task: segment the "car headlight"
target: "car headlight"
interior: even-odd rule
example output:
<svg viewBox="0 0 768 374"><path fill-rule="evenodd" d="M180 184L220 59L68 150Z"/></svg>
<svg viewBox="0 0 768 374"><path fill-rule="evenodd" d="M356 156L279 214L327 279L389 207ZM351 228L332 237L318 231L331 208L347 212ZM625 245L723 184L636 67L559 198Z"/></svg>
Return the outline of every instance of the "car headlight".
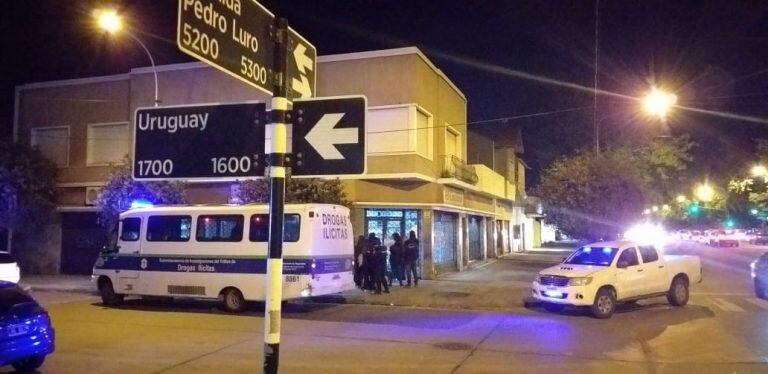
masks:
<svg viewBox="0 0 768 374"><path fill-rule="evenodd" d="M593 278L591 277L576 277L574 278L570 278L569 281L569 286L584 286L588 285L592 282Z"/></svg>

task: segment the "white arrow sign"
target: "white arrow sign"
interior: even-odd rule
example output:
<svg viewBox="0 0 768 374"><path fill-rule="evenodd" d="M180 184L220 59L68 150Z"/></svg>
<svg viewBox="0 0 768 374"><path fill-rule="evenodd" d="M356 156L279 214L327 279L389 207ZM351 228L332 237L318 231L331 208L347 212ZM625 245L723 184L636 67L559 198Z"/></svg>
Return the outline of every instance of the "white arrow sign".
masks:
<svg viewBox="0 0 768 374"><path fill-rule="evenodd" d="M310 145L326 160L337 160L344 159L344 156L340 153L336 147L337 144L357 144L359 140L357 128L342 128L336 129L334 128L343 117L345 113L328 113L323 116L307 134L305 138Z"/></svg>
<svg viewBox="0 0 768 374"><path fill-rule="evenodd" d="M306 51L307 51L306 47L299 42L293 52L293 55L297 66L301 74L305 74L305 70L312 70L313 66L312 59L306 55Z"/></svg>

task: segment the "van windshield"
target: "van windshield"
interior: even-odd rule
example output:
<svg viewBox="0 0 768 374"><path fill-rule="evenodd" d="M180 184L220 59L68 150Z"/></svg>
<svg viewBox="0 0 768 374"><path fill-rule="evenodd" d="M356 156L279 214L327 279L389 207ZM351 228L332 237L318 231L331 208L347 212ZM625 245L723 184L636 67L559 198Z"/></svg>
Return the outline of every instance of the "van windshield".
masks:
<svg viewBox="0 0 768 374"><path fill-rule="evenodd" d="M610 266L619 248L605 247L582 247L573 253L565 260L564 264L581 265Z"/></svg>

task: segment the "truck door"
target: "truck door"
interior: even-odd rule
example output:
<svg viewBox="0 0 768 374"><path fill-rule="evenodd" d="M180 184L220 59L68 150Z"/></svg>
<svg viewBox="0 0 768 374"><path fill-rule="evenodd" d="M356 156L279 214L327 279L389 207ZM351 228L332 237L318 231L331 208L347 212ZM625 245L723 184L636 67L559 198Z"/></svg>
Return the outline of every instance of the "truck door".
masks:
<svg viewBox="0 0 768 374"><path fill-rule="evenodd" d="M120 221L120 234L118 242L119 247L118 251L121 267L117 270L118 284L117 292L124 291L132 291L136 280L139 276L140 251L141 243L141 227L142 219L139 217L128 217Z"/></svg>
<svg viewBox="0 0 768 374"><path fill-rule="evenodd" d="M638 248L643 262L641 266L643 268L645 275L645 280L642 292L644 294L652 294L666 291L669 287L667 281L665 265L663 261L659 261L658 251L652 246L639 246Z"/></svg>
<svg viewBox="0 0 768 374"><path fill-rule="evenodd" d="M642 293L643 281L645 276L638 257L635 247L625 249L620 255L617 261L617 298L624 299L640 295Z"/></svg>

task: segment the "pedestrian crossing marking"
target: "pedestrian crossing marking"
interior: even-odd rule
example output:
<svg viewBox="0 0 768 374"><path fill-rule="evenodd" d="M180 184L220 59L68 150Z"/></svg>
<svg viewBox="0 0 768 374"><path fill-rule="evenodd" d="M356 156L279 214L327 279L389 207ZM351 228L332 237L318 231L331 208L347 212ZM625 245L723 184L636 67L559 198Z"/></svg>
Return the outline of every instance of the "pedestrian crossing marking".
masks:
<svg viewBox="0 0 768 374"><path fill-rule="evenodd" d="M755 298L748 298L745 300L765 310L768 310L768 301L766 300Z"/></svg>
<svg viewBox="0 0 768 374"><path fill-rule="evenodd" d="M720 308L726 311L735 312L745 312L745 310L736 304L721 298L711 298L712 302Z"/></svg>

